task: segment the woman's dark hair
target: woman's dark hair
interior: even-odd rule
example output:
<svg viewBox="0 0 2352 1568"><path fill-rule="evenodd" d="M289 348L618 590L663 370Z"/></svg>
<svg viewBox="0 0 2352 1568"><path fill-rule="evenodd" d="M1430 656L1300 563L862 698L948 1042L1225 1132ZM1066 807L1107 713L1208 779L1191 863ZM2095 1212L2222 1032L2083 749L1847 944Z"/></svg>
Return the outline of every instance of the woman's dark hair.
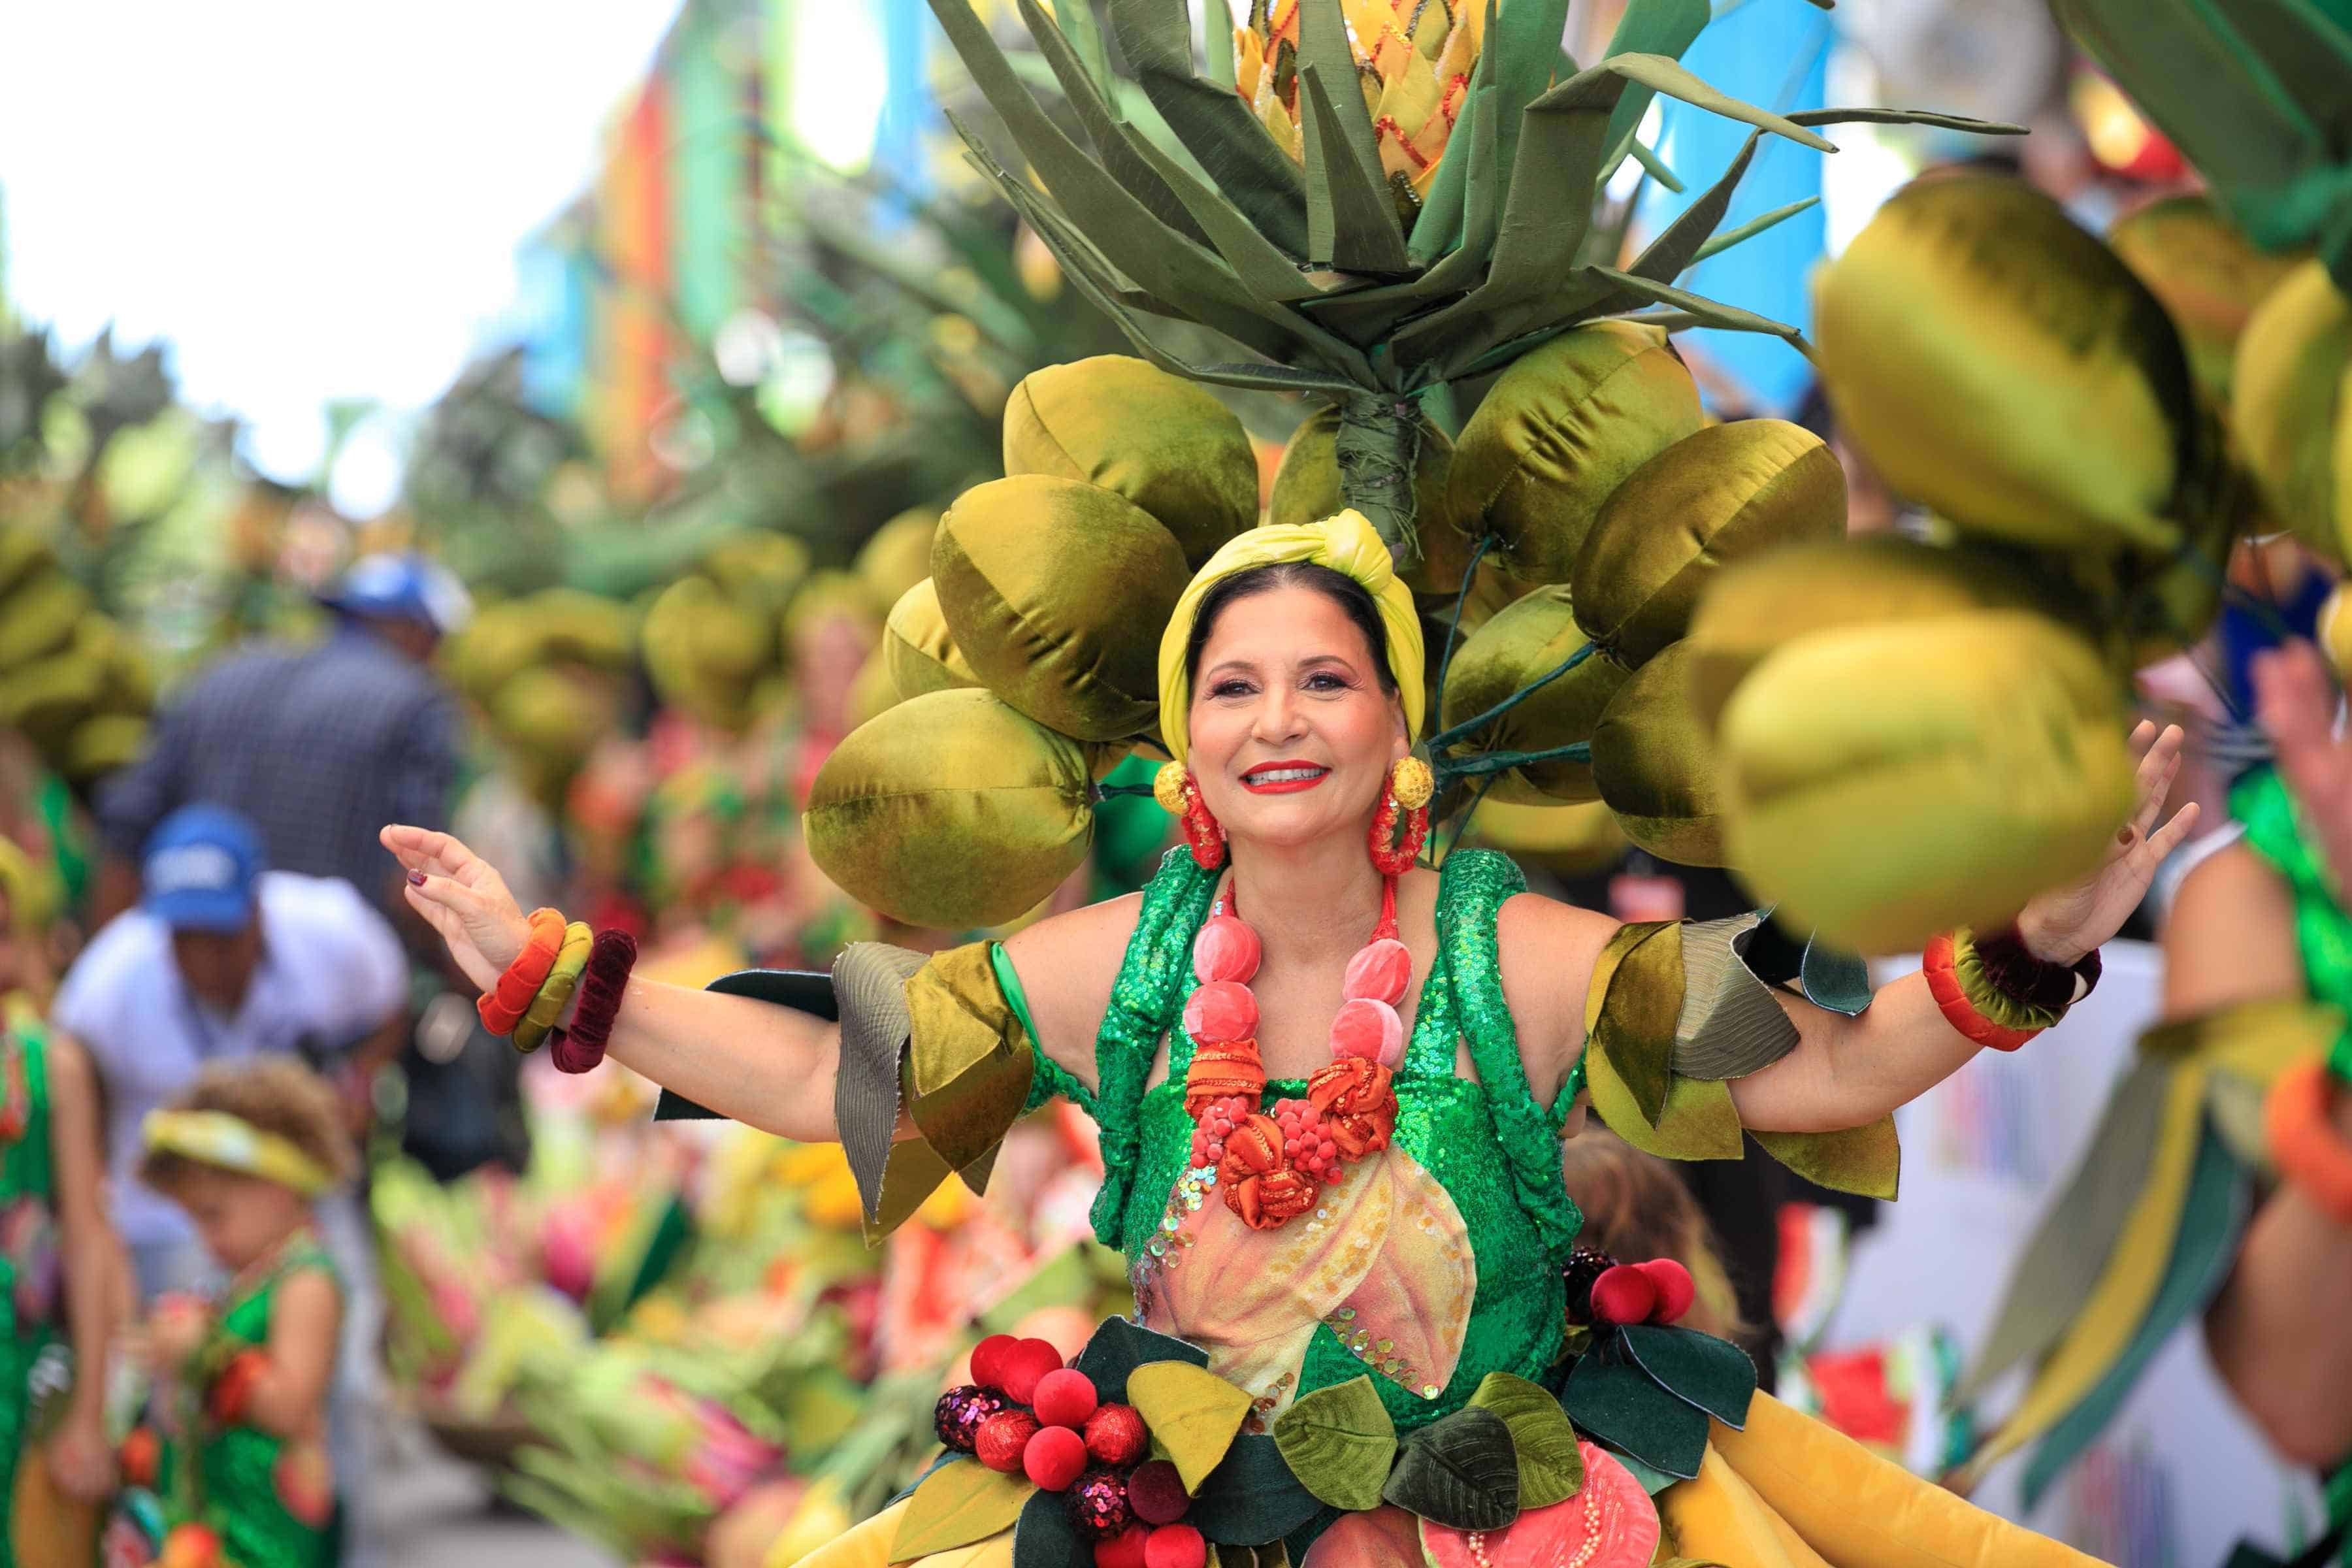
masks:
<svg viewBox="0 0 2352 1568"><path fill-rule="evenodd" d="M1282 588L1301 587L1319 592L1340 606L1363 635L1370 650L1376 680L1381 692L1393 697L1399 689L1388 656L1386 633L1374 597L1359 581L1335 569L1307 562L1281 562L1252 566L1221 579L1204 594L1190 630L1185 653L1187 681L1197 682L1200 660L1215 623L1225 608L1240 599Z"/></svg>

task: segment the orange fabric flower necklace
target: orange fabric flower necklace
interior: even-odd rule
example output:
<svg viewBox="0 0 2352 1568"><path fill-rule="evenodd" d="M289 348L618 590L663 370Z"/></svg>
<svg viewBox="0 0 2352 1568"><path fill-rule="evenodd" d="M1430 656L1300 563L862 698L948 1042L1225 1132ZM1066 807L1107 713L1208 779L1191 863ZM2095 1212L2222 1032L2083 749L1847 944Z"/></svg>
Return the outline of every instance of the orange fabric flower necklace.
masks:
<svg viewBox="0 0 2352 1568"><path fill-rule="evenodd" d="M1397 936L1396 876L1384 876L1381 916L1370 939L1346 966L1342 1002L1330 1028L1331 1061L1309 1077L1305 1099L1284 1098L1267 1113L1260 1109L1267 1079L1256 1038L1258 1010L1248 983L1258 970L1263 946L1255 930L1240 919L1230 892L1221 895L1192 945L1193 968L1200 984L1184 1008L1182 1026L1195 1047L1185 1078L1184 1109L1195 1122L1192 1156L1194 1168L1214 1168L1227 1206L1253 1228L1272 1229L1314 1206L1321 1187L1342 1180L1346 1163L1388 1147L1398 1113L1391 1076L1402 1061L1405 1033L1397 1009L1411 982L1412 956Z"/></svg>

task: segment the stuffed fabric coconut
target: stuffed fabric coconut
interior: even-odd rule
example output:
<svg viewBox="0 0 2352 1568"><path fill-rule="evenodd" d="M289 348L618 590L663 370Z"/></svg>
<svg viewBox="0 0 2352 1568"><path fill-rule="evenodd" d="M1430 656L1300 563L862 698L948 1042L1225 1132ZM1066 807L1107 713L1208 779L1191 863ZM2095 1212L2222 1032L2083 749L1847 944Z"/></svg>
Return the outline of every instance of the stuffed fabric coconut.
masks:
<svg viewBox="0 0 2352 1568"><path fill-rule="evenodd" d="M1693 665L1692 697L1705 723L1712 730L1734 690L1755 667L1778 648L1818 631L1987 608L2042 608L2050 596L2019 562L1981 551L1940 549L1895 535L1876 536L1780 549L1717 575L1702 599L1686 640Z"/></svg>
<svg viewBox="0 0 2352 1568"><path fill-rule="evenodd" d="M1571 588L1579 621L1595 640L1636 666L1685 634L1706 584L1729 563L1784 544L1843 539L1846 517L1845 476L1835 456L1817 436L1785 421L1755 418L1705 428L1677 442L1636 470L1604 503L1577 560Z"/></svg>
<svg viewBox="0 0 2352 1568"><path fill-rule="evenodd" d="M89 593L58 566L49 546L30 527L0 527L0 725L23 731L50 766L77 784L87 784L136 758L144 744L155 694L154 676L135 643L93 604Z"/></svg>
<svg viewBox="0 0 2352 1568"><path fill-rule="evenodd" d="M2231 418L2239 454L2256 478L2270 513L2323 556L2340 563L2347 557L2344 535L2352 520L2352 306L2318 260L2306 261L2277 286L2255 311L2238 344Z"/></svg>
<svg viewBox="0 0 2352 1568"><path fill-rule="evenodd" d="M831 753L814 779L804 819L807 843L820 868L853 897L907 924L953 931L992 925L1015 918L1042 900L1082 862L1091 839L1090 762L1081 744L1038 724L986 690L936 691L900 703L852 732Z"/></svg>
<svg viewBox="0 0 2352 1568"><path fill-rule="evenodd" d="M2181 540L2169 509L2196 454L2195 395L2179 337L2156 298L2102 242L2074 226L2054 201L2019 181L1991 177L1950 177L1916 184L1896 194L1814 283L1816 354L1835 416L1892 486L1969 530L2048 550L2168 554Z"/></svg>
<svg viewBox="0 0 2352 1568"><path fill-rule="evenodd" d="M2190 369L2200 393L2216 406L2226 408L2231 402L2235 349L2256 308L2295 268L2300 257L2267 254L2254 247L2206 195L2171 196L2143 205L2118 221L2108 232L2107 244L2161 302L2180 335Z"/></svg>
<svg viewBox="0 0 2352 1568"><path fill-rule="evenodd" d="M1471 553L1470 542L1444 521L1453 445L1442 431L1423 418L1421 424L1414 471L1414 492L1421 558L1402 574L1417 595L1443 595L1448 606L1458 594ZM1339 409L1327 408L1309 417L1290 437L1273 483L1267 515L1269 525L1304 525L1331 517L1347 507L1335 454L1341 420Z"/></svg>
<svg viewBox="0 0 2352 1568"><path fill-rule="evenodd" d="M1600 802L1538 805L1516 804L1489 798L1480 803L1467 833L1474 843L1506 852L1520 862L1537 864L1565 877L1601 871L1614 864L1630 841L1613 814Z"/></svg>
<svg viewBox="0 0 2352 1568"><path fill-rule="evenodd" d="M1209 390L1128 356L1105 355L1034 371L1013 390L1004 412L1003 462L1007 476L1036 475L1081 481L1113 491L1159 521L1177 542L1189 570L1197 570L1226 539L1257 523L1259 484L1257 459L1240 421Z"/></svg>
<svg viewBox="0 0 2352 1568"><path fill-rule="evenodd" d="M1538 590L1504 608L1458 647L1444 689L1441 724L1451 728L1486 711L1561 665L1590 641L1572 614L1569 590L1558 586ZM1465 745L1478 752L1542 751L1591 740L1602 711L1632 672L1604 650L1597 650L1469 737ZM1598 797L1590 764L1564 758L1523 764L1497 776L1490 793L1496 800L1532 805L1591 800Z"/></svg>
<svg viewBox="0 0 2352 1568"><path fill-rule="evenodd" d="M901 512L881 525L858 551L851 570L866 586L876 605L886 611L917 584L929 577L930 552L940 513L937 508L922 507Z"/></svg>
<svg viewBox="0 0 2352 1568"><path fill-rule="evenodd" d="M1568 583L1585 535L1609 496L1643 463L1705 424L1695 384L1658 327L1606 320L1571 330L1522 356L1496 382L1461 434L1448 478L1448 513L1468 535L1494 534L1499 564L1523 581Z"/></svg>
<svg viewBox="0 0 2352 1568"><path fill-rule="evenodd" d="M953 644L942 614L934 583L928 576L906 591L892 608L885 625L878 656L884 662L898 701L934 690L975 687L982 684Z"/></svg>
<svg viewBox="0 0 2352 1568"><path fill-rule="evenodd" d="M737 731L747 729L772 694L772 682L782 675L776 623L758 607L730 595L710 580L698 575L682 578L663 590L648 608L644 624L645 658L655 686L663 700L719 728Z"/></svg>
<svg viewBox="0 0 2352 1568"><path fill-rule="evenodd" d="M1729 805L1726 847L1751 889L1832 942L1874 954L1908 951L1957 922L1991 928L2011 918L2035 893L2084 876L2100 864L2133 802L2133 771L2116 680L2084 641L2031 612L1981 611L1816 632L1788 644L1748 674L1723 714L1717 738Z"/></svg>
<svg viewBox="0 0 2352 1568"><path fill-rule="evenodd" d="M1685 865L1726 865L1723 828L1724 795L1715 742L1691 695L1696 656L1686 643L1665 648L1632 675L1605 709L1593 732L1591 773L1600 795L1630 840L1662 858Z"/></svg>
<svg viewBox="0 0 2352 1568"><path fill-rule="evenodd" d="M990 689L1036 721L1081 740L1113 741L1147 731L1157 710L1157 656L1160 635L1190 578L1183 552L1153 517L1112 490L1076 480L1029 474L980 485L959 498L941 522L933 552L933 583L952 643Z"/></svg>

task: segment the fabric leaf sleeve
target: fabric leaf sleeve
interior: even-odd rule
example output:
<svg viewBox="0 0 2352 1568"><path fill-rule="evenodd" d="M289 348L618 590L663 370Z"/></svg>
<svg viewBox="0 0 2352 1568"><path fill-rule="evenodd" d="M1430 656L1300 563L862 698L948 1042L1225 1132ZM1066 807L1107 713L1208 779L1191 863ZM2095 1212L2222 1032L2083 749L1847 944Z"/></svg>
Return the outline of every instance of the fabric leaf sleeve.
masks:
<svg viewBox="0 0 2352 1568"><path fill-rule="evenodd" d="M1727 1081L1768 1067L1797 1047L1799 1033L1750 963L1750 945L1769 935L1757 914L1704 922L1635 922L1618 929L1596 963L1588 992L1586 1066L1593 1108L1612 1131L1645 1152L1674 1159L1738 1158L1744 1138ZM1759 1132L1758 1142L1790 1169L1822 1185L1871 1196L1894 1197L1900 1153L1890 1116L1864 1127L1823 1133Z"/></svg>

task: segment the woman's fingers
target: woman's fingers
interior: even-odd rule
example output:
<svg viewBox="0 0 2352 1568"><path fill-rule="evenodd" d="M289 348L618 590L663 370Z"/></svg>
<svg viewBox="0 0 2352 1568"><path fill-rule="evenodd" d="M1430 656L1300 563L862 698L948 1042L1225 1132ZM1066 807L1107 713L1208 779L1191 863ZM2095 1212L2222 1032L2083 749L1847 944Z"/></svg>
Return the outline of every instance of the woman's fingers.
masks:
<svg viewBox="0 0 2352 1568"><path fill-rule="evenodd" d="M467 868L484 864L461 842L445 832L394 824L383 829L379 840L409 869L447 877L461 877Z"/></svg>
<svg viewBox="0 0 2352 1568"><path fill-rule="evenodd" d="M2193 830L2200 816L2200 805L2193 801L2182 806L2162 828L2148 837L2147 847L2152 864L2160 862L2183 842Z"/></svg>

